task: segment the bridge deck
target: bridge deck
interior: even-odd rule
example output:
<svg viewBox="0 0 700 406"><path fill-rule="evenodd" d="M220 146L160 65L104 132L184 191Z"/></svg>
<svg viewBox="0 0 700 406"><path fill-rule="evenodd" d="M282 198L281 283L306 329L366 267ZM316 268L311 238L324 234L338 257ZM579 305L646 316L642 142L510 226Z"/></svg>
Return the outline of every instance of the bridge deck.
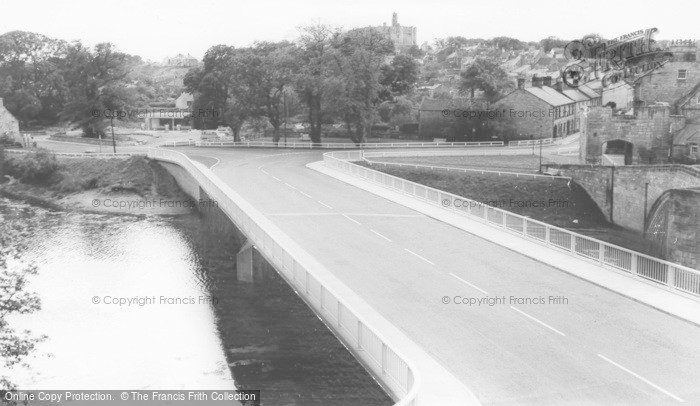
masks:
<svg viewBox="0 0 700 406"><path fill-rule="evenodd" d="M611 404L676 404L683 400L691 404L700 403L700 328L677 319L436 220L306 168L305 163L321 160L321 151L187 150L190 157L213 167L213 171L356 292L467 385L485 404L512 405ZM442 302L445 296L453 303L455 296L478 299L505 297L505 303L475 306ZM522 304L527 299L544 299L545 304ZM548 303L563 296L569 303Z"/></svg>

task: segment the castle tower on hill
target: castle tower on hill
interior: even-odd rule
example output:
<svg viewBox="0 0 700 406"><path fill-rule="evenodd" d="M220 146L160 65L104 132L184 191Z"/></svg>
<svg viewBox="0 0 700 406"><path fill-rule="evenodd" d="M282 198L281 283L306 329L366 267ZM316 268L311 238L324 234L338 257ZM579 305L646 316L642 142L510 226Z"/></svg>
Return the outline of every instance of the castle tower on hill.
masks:
<svg viewBox="0 0 700 406"><path fill-rule="evenodd" d="M387 26L386 23L382 26L376 28L389 37L394 43L397 49L408 48L412 46L417 46L417 28L412 26L401 26L398 21L398 16L395 11L392 15L392 22L391 26Z"/></svg>

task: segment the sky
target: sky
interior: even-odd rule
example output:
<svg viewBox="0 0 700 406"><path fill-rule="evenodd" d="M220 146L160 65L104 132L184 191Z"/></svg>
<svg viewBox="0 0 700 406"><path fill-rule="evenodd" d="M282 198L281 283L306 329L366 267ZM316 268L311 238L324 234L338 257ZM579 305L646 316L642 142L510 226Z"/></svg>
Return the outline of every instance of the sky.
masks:
<svg viewBox="0 0 700 406"><path fill-rule="evenodd" d="M418 42L432 43L434 39L460 35L469 38L491 38L497 36L508 36L527 41L536 41L552 35L565 39L575 39L591 33L598 33L607 38L612 38L642 29L655 27L660 30L655 39L700 39L697 21L697 0L679 0L624 2L605 0L574 1L508 0L473 1L359 0L346 1L316 0L283 1L275 0L167 0L118 0L114 1L88 0L0 0L0 33L16 30L30 31L69 41L79 40L88 45L112 41L119 50L159 62L165 57L189 53L200 60L210 46L221 44L243 47L258 41L292 40L298 36L298 27L319 23L346 28L391 24L392 13L397 12L400 25L417 27Z"/></svg>

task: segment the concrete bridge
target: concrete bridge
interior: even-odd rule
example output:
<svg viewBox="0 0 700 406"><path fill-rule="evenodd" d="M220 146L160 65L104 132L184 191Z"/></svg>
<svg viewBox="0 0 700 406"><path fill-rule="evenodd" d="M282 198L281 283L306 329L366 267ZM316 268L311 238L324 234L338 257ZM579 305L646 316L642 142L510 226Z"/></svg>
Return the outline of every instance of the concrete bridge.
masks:
<svg viewBox="0 0 700 406"><path fill-rule="evenodd" d="M419 203L399 204L401 193L420 193L417 188L390 179L395 195L375 193L307 168L307 164L323 159L322 151L246 150L189 148L176 151L156 150L149 154L166 163L186 191L196 198L207 196L217 201L229 218L250 240L240 257L242 270L252 249L259 251L305 300L401 405L468 405L657 404L700 403L700 326L629 298L637 294L647 295L660 306L664 303L680 303L691 316L697 314L698 302L608 270L594 284L582 278L593 279L600 265L610 265L610 250L602 245L595 248L574 235L565 238L550 229L528 227L527 220L517 222L505 215L484 209L484 222L450 221L441 214L428 214ZM520 238L530 230L562 245L557 249ZM670 276L685 275L671 265L663 264L665 283L675 283ZM358 170L348 166L344 176L359 177ZM424 199L440 199L426 189ZM501 223L501 230L490 229L488 223ZM386 179L371 175L377 185ZM612 291L628 289L627 296Z"/></svg>

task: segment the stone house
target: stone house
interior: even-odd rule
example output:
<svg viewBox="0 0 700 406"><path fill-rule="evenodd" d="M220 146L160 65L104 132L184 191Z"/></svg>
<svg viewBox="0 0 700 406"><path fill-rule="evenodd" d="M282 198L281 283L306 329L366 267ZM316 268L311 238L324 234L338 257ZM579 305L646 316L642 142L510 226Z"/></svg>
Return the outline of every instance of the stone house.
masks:
<svg viewBox="0 0 700 406"><path fill-rule="evenodd" d="M576 133L576 102L552 87L551 77L532 77L533 87L524 87L525 79L518 79L516 89L499 100L497 104L507 111L510 118L514 119L518 130L514 138L523 140L527 139L556 138L567 136Z"/></svg>
<svg viewBox="0 0 700 406"><path fill-rule="evenodd" d="M16 142L21 142L21 138L19 128L19 122L4 106L2 97L0 100L0 136L4 135L13 137Z"/></svg>

